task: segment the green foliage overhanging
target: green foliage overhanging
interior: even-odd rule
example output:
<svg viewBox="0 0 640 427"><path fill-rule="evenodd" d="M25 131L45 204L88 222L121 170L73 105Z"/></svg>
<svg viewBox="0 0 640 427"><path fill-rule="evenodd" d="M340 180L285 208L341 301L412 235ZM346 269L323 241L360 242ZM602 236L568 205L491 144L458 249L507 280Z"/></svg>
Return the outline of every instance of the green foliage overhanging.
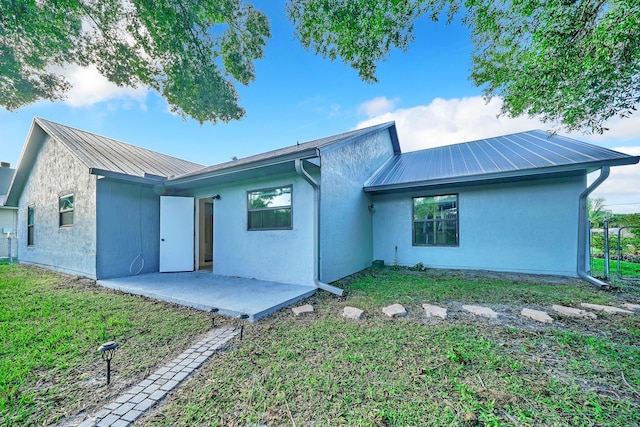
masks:
<svg viewBox="0 0 640 427"><path fill-rule="evenodd" d="M141 85L157 90L167 101L171 110L185 118L189 116L202 123L241 119L245 111L239 106L235 83L248 84L255 79L254 61L262 57L270 31L268 20L263 13L238 0L4 0L0 4L0 104L11 111L36 101L64 99L70 87L63 73L64 67L73 64L85 67L92 64L110 81L118 85L134 87Z"/></svg>
<svg viewBox="0 0 640 427"><path fill-rule="evenodd" d="M286 7L302 46L330 60L341 59L355 69L364 81L375 82L377 64L387 58L394 49L407 50L413 41L415 25L424 25L423 19L451 21L459 15L470 30L474 49L470 78L482 88L487 99L496 96L503 100L502 113L508 116L534 116L570 131L602 132L609 117L632 115L640 101L640 2L636 0L495 0L289 0ZM241 0L3 0L0 4L0 105L11 111L40 100L63 100L70 88L63 69L70 64L82 66L93 65L114 84L135 87L142 85L158 91L168 102L172 112L204 122L238 120L244 115L234 85L247 85L255 79L254 61L262 57L271 31L266 15Z"/></svg>
<svg viewBox="0 0 640 427"><path fill-rule="evenodd" d="M640 99L640 2L636 0L497 0L290 0L288 10L302 45L315 53L334 60L339 58L354 68L365 81L376 82L376 64L389 56L393 49L407 50L414 38L413 30L422 17L436 21L443 17L449 22L459 14L469 28L475 49L472 58L471 80L483 89L486 99L496 96L503 100L502 113L508 116L533 116L566 130L603 133L606 119L616 116L628 117L635 111Z"/></svg>

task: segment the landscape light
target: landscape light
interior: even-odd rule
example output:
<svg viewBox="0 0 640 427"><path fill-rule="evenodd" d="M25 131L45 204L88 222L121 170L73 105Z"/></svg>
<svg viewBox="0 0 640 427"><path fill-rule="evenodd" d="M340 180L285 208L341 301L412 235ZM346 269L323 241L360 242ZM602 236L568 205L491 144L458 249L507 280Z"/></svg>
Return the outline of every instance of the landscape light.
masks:
<svg viewBox="0 0 640 427"><path fill-rule="evenodd" d="M116 342L111 341L103 344L97 350L100 351L103 359L107 362L107 385L111 384L110 383L110 363L113 356L115 352L119 345L120 344Z"/></svg>
<svg viewBox="0 0 640 427"><path fill-rule="evenodd" d="M215 314L219 312L219 308L212 307L209 311L211 314L211 327L214 328L215 326Z"/></svg>
<svg viewBox="0 0 640 427"><path fill-rule="evenodd" d="M238 316L238 318L240 321L240 329L241 327L240 336L240 340L244 339L243 338L243 330L246 323L247 319L249 319L249 315L247 314L242 314Z"/></svg>

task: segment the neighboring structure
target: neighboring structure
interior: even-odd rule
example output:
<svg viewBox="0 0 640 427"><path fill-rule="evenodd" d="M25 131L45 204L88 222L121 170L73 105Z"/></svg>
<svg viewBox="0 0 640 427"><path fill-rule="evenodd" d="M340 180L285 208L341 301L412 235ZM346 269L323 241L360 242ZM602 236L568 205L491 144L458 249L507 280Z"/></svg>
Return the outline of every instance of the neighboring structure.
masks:
<svg viewBox="0 0 640 427"><path fill-rule="evenodd" d="M16 229L17 229L17 207L5 206L4 202L15 170L10 167L10 163L4 162L0 162L0 249L0 259L8 259L10 254L12 258L16 257L17 251Z"/></svg>
<svg viewBox="0 0 640 427"><path fill-rule="evenodd" d="M90 277L107 278L156 271L190 271L194 269L211 269L218 274L316 286L339 293L327 284L369 266L373 260L384 260L387 264L412 265L422 262L427 267L481 269L576 276L584 276L586 250L586 197L604 178L586 188L586 174L595 170L607 171L610 166L638 163L639 158L540 131L534 131L402 154L394 123L385 123L209 167L205 167L51 122L35 118L7 198L7 204L19 207L20 261Z"/></svg>

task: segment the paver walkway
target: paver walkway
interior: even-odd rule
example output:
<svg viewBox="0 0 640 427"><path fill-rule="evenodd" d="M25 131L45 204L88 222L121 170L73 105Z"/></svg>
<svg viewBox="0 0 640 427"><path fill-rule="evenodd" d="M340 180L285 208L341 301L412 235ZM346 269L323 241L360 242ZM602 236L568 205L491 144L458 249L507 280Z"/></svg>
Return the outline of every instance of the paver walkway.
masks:
<svg viewBox="0 0 640 427"><path fill-rule="evenodd" d="M81 423L78 427L126 427L130 425L146 411L162 400L165 396L217 351L223 347L228 341L239 333L239 329L231 328L219 328L208 332L204 339L195 344L165 366L159 369L135 386L127 390L113 402L106 405L94 415L89 417Z"/></svg>

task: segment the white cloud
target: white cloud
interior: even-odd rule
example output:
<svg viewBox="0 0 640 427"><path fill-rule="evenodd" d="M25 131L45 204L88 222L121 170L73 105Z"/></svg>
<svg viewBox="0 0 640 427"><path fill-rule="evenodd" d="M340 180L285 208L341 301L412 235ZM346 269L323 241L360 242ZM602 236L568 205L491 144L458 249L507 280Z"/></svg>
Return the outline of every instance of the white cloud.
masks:
<svg viewBox="0 0 640 427"><path fill-rule="evenodd" d="M606 208L611 210L615 213L631 213L640 212L640 163L633 165L621 166L611 168L610 176L592 193L591 197L595 198L604 197ZM640 146L626 146L613 148L615 150L636 156L640 156ZM599 174L594 172L594 177L590 177L590 182Z"/></svg>
<svg viewBox="0 0 640 427"><path fill-rule="evenodd" d="M358 108L358 112L369 117L379 116L380 115L392 111L396 104L398 100L396 99L389 99L385 97L377 97L361 104Z"/></svg>
<svg viewBox="0 0 640 427"><path fill-rule="evenodd" d="M401 109L392 109L398 100L390 101L383 97L375 98L360 105L359 112L365 112L371 117L357 124L356 129L395 120L402 149L405 152L469 141L535 129L552 130L555 126L527 117L510 118L500 115L501 100L494 98L487 104L481 96L449 99L436 98L430 104ZM640 212L640 165L611 168L611 176L593 193L593 197L605 197L607 206L615 212ZM610 130L601 135L585 135L574 133L567 136L599 145L611 147L612 143L629 144L612 149L632 155L640 155L640 115L624 119L614 118L606 125ZM379 114L373 114L379 106Z"/></svg>
<svg viewBox="0 0 640 427"><path fill-rule="evenodd" d="M550 127L536 120L521 117L513 119L505 117L499 117L501 102L496 98L487 104L481 96L465 98L445 100L441 98L437 98L427 105L422 105L410 108L389 111L358 123L357 128L395 120L400 138L403 151L411 151L469 141L495 136L535 129L546 129ZM361 104L360 109L378 99Z"/></svg>
<svg viewBox="0 0 640 427"><path fill-rule="evenodd" d="M131 107L131 101L137 103L144 109L144 102L149 89L140 86L136 89L129 87L120 87L110 82L103 76L98 71L93 65L86 68L73 65L67 65L63 72L72 86L64 102L73 107L87 107L100 102L117 100L120 101L125 101L124 108Z"/></svg>

